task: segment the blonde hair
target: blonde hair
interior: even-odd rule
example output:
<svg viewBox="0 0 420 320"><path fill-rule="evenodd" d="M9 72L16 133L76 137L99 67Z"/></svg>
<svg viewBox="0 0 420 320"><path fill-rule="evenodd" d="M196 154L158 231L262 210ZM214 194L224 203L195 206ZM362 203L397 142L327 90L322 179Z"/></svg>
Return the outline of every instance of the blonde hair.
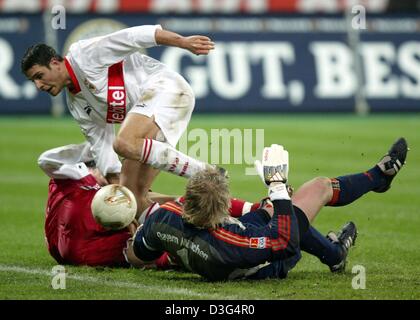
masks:
<svg viewBox="0 0 420 320"><path fill-rule="evenodd" d="M230 206L230 196L227 177L222 176L216 169L209 169L197 173L188 181L186 189L183 218L186 222L190 223L199 228L207 229L208 228L216 228L216 226L224 221L229 215L228 211Z"/></svg>

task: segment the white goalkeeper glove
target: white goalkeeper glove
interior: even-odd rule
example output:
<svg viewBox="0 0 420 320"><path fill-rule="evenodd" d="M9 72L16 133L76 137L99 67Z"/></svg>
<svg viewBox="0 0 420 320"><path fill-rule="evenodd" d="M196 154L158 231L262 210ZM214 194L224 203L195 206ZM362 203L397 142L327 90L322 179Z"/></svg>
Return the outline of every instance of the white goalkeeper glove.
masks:
<svg viewBox="0 0 420 320"><path fill-rule="evenodd" d="M281 145L274 144L269 147L264 148L262 157L262 161L256 160L255 165L256 170L265 185L269 187L269 195L271 200L284 199L290 199L287 189L286 183L288 178L289 164L289 156L288 151L284 149Z"/></svg>

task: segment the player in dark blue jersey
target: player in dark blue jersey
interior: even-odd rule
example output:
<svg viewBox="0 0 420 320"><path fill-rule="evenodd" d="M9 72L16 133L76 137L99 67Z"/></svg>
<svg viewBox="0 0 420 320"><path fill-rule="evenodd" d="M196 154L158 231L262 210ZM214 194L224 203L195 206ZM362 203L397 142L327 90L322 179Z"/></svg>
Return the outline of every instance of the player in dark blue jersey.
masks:
<svg viewBox="0 0 420 320"><path fill-rule="evenodd" d="M261 211L251 212L242 219L233 219L227 214L230 201L227 179L214 170L207 170L197 174L188 182L183 213L181 208L172 202L168 204L148 218L135 237L133 247L135 255L143 261L155 260L165 250L175 258L176 263L186 269L197 273L210 280L219 280L232 279L253 274L266 262L286 260L295 256L299 251L299 228L290 197L285 184L288 172L288 153L280 146L274 145L269 148L265 148L264 169L266 169L265 180L270 190L270 198L273 203L274 211L273 216L267 224L267 212ZM249 219L250 215L255 215L255 219Z"/></svg>
<svg viewBox="0 0 420 320"><path fill-rule="evenodd" d="M300 258L300 249L313 253L330 266L332 271L343 270L346 254L356 238L356 230L354 224L348 223L336 239L331 235L329 240L320 237L316 230L309 226L323 205L345 205L352 202L368 191L383 192L388 190L393 179L404 164L408 148L405 139L401 138L396 142L378 164L366 172L358 174L338 177L334 179L318 178L303 185L293 198L293 206L285 185L288 174L288 153L280 146L275 145L264 149L262 162L257 167L269 189L269 196L274 206L273 216L269 216L268 210L256 210L238 219L231 218L226 214L229 204L229 194L226 179L214 171L208 171L198 174L188 182L184 205L173 202L165 205L146 220L143 226L138 229L133 241L128 247L127 254L131 262L142 261L150 261L161 255L163 251L167 251L178 264L211 280L222 280L240 278L251 278L284 277ZM339 244L341 260L334 264L329 256L330 248L327 242Z"/></svg>

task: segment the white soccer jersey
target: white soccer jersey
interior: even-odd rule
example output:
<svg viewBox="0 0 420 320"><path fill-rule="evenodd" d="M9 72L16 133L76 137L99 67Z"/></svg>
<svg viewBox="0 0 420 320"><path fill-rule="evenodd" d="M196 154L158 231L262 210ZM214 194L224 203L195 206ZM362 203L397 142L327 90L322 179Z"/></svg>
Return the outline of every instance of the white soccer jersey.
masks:
<svg viewBox="0 0 420 320"><path fill-rule="evenodd" d="M91 145L91 150L98 169L105 175L109 173L120 172L121 164L112 146L115 136L113 123L107 123L109 96L109 68L123 61L123 77L125 89L126 107L126 112L133 108L140 109L145 99L145 88L162 87L162 77L169 78L176 72L171 71L162 63L139 52L139 49L156 46L155 33L157 28L161 28L160 25L148 25L129 28L104 36L78 41L71 46L65 59L65 63L76 89L71 92L67 92L67 104L72 115L79 124L84 135ZM192 111L191 107L184 121L177 121L182 123L181 129L176 132L176 138L179 131L184 131ZM160 127L165 136L175 135L169 129ZM157 112L154 110L143 113L149 116ZM194 105L193 97L185 104ZM157 125L166 127L164 120ZM122 94L117 92L113 97L118 97ZM194 96L190 91L187 96ZM164 87L170 92L171 88ZM173 127L173 121L169 122Z"/></svg>

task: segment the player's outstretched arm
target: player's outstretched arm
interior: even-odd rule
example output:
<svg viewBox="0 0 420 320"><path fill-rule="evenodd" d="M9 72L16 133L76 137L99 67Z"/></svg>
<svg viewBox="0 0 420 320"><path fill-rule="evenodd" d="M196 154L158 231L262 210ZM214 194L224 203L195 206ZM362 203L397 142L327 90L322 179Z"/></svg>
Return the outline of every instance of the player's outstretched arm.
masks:
<svg viewBox="0 0 420 320"><path fill-rule="evenodd" d="M261 162L257 160L255 164L258 173L269 190L269 195L274 207L274 213L270 224L266 225L273 245L273 256L284 259L293 255L297 252L299 245L299 236L297 220L286 185L288 179L289 165L289 155L287 150L281 145L274 144L270 147L264 148Z"/></svg>
<svg viewBox="0 0 420 320"><path fill-rule="evenodd" d="M210 41L212 40L206 36L199 35L195 35L187 37L178 34L171 31L160 29L156 29L155 38L157 45L173 46L185 49L197 55L207 55L210 51L214 49L214 42Z"/></svg>

